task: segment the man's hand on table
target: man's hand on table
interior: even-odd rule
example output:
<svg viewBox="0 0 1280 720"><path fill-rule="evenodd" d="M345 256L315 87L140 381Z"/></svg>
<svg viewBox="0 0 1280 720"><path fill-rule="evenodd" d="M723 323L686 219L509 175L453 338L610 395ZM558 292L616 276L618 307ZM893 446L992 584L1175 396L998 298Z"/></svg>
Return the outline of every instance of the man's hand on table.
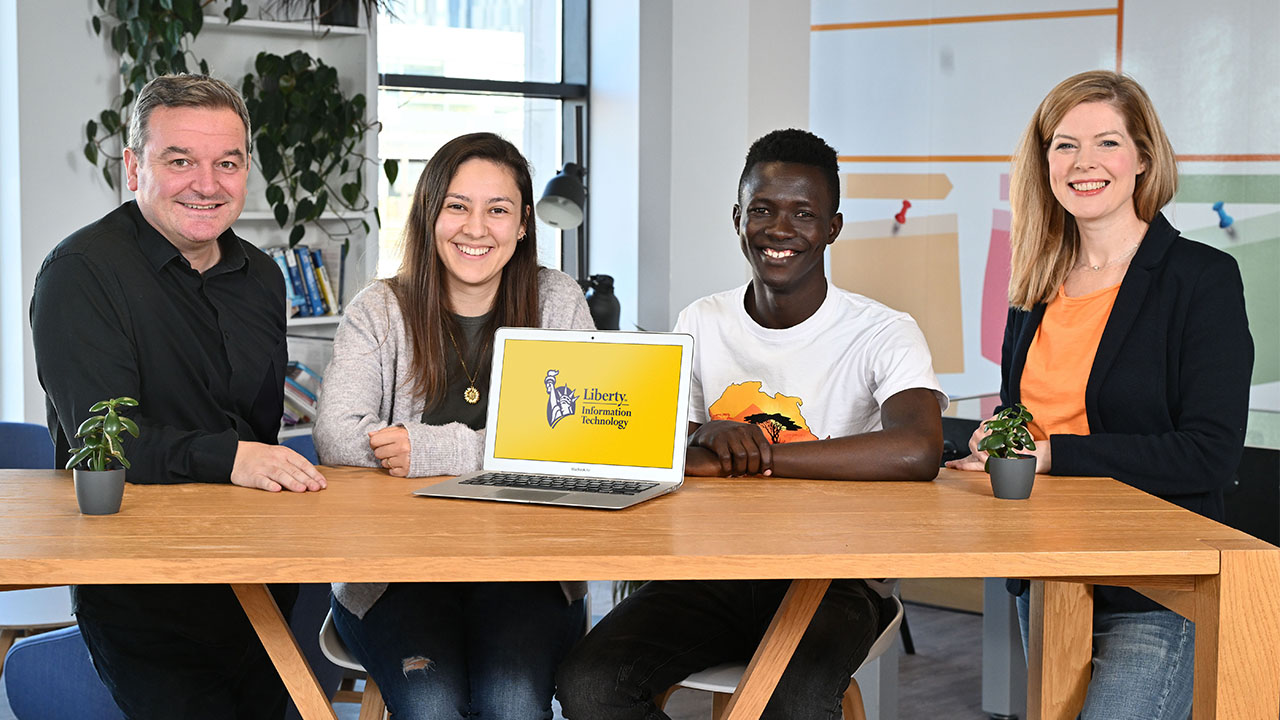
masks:
<svg viewBox="0 0 1280 720"><path fill-rule="evenodd" d="M757 425L736 421L718 420L699 425L690 437L688 454L686 460L686 474L727 476L752 475L768 475L772 473L772 446L762 429ZM688 469L695 449L706 449L716 461L716 470L707 472L693 472ZM700 458L695 459L695 468L700 470L707 469Z"/></svg>
<svg viewBox="0 0 1280 720"><path fill-rule="evenodd" d="M323 475L304 457L287 447L253 442L241 441L238 445L230 480L235 485L275 492L286 490L297 492L317 491L326 488L327 482Z"/></svg>

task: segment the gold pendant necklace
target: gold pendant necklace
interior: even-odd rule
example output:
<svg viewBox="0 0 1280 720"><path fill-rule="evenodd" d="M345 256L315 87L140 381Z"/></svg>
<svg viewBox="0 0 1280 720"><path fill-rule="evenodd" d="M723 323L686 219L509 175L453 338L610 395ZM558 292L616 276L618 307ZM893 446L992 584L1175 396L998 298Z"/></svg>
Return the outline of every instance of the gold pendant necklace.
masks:
<svg viewBox="0 0 1280 720"><path fill-rule="evenodd" d="M455 338L452 333L450 328L446 324L446 330L453 345L460 363L468 380L468 387L464 390L463 399L469 404L474 405L478 403L480 399L480 392L475 386L475 382L476 374L471 373L467 367ZM477 358L483 355L484 347L482 346L481 351Z"/></svg>

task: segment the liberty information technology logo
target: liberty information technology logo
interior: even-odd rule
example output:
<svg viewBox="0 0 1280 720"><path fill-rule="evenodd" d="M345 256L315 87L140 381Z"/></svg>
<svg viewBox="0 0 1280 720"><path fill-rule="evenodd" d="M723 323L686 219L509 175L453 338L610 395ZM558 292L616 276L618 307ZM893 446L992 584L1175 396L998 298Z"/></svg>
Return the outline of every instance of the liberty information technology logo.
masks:
<svg viewBox="0 0 1280 720"><path fill-rule="evenodd" d="M587 405L581 416L581 425L611 425L620 430L625 430L632 412L627 408L626 394L619 392L603 392L596 388L590 388L585 391L584 401ZM565 385L556 385L559 374L559 370L549 369L544 381L548 397L546 417L549 427L554 428L564 418L577 414L578 397L576 391Z"/></svg>

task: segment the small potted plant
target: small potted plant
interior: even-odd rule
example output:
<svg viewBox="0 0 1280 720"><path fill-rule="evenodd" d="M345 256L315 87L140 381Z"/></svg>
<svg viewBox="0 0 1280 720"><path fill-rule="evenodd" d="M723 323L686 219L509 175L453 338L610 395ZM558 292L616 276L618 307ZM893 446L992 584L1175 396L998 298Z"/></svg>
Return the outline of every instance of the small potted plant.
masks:
<svg viewBox="0 0 1280 720"><path fill-rule="evenodd" d="M128 397L120 397L94 403L89 412L104 412L86 419L78 428L75 438L83 438L83 445L73 452L65 467L73 470L77 502L82 513L93 515L113 514L119 511L122 499L126 470L131 466L124 454L120 433L127 432L137 438L140 430L132 419L119 415L117 407L137 407L138 401Z"/></svg>
<svg viewBox="0 0 1280 720"><path fill-rule="evenodd" d="M1025 406L1019 403L998 411L992 419L983 422L988 434L979 441L978 449L988 453L985 469L990 474L994 497L1004 499L1026 499L1031 493L1037 461L1034 456L1019 454L1023 450L1034 450L1036 446L1026 426L1034 418Z"/></svg>

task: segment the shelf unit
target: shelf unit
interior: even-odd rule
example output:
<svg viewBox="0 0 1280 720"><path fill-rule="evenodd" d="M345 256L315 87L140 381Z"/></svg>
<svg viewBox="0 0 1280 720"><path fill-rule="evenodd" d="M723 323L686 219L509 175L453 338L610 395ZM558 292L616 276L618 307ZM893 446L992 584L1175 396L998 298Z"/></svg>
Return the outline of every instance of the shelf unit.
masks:
<svg viewBox="0 0 1280 720"><path fill-rule="evenodd" d="M357 28L313 24L308 20L262 19L264 0L250 1L247 17L230 24L221 15L205 15L203 29L192 45L193 54L208 61L211 73L239 89L246 74L253 73L256 55L263 50L282 56L300 49L338 70L340 86L347 95L363 94L367 100L366 117L376 121L377 85L376 28L366 27L363 13ZM345 291L339 301L343 306L376 274L378 242L375 219L372 209L368 213L326 212L320 222L325 224L366 221L373 229L366 237L352 236L346 262ZM280 228L264 195L266 183L255 165L250 177L245 208L234 227L238 235L260 247L288 246L288 229ZM343 317L339 315L291 318L288 322L289 355L322 373L332 353L332 337ZM321 249L335 284L342 240L333 240L313 226L308 228L301 243ZM362 167L364 186L376 202L378 170L372 163ZM309 433L311 424L281 428L281 439ZM377 135L371 131L367 137L363 154L377 159Z"/></svg>

